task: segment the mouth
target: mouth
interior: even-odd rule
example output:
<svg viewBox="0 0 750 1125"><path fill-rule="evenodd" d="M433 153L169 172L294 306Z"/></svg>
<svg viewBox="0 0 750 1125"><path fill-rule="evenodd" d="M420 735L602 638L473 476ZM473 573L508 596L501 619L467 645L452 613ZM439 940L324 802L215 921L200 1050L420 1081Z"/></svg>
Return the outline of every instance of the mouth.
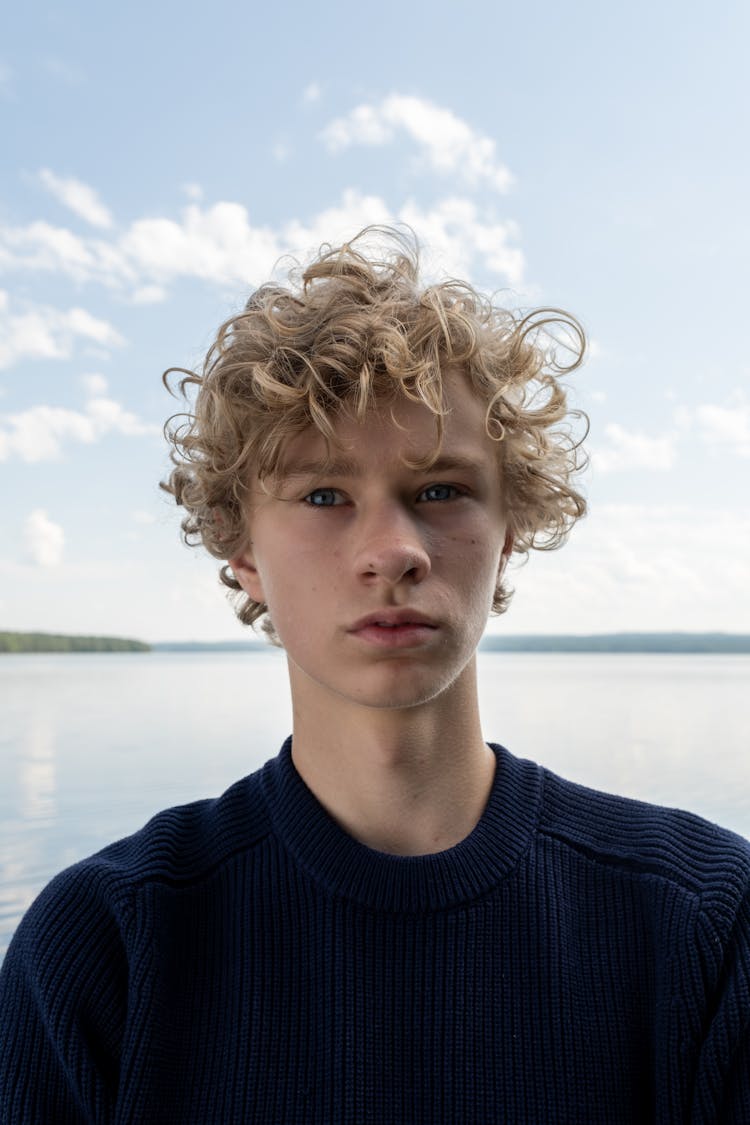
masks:
<svg viewBox="0 0 750 1125"><path fill-rule="evenodd" d="M413 647L425 644L438 630L438 625L423 615L415 611L387 611L371 614L357 622L350 631L355 636L370 645L382 648L400 648Z"/></svg>
<svg viewBox="0 0 750 1125"><path fill-rule="evenodd" d="M370 614L360 619L352 626L350 631L355 633L371 627L387 630L396 630L404 628L414 628L437 629L437 624L425 615L413 610L405 609L401 610L384 610Z"/></svg>

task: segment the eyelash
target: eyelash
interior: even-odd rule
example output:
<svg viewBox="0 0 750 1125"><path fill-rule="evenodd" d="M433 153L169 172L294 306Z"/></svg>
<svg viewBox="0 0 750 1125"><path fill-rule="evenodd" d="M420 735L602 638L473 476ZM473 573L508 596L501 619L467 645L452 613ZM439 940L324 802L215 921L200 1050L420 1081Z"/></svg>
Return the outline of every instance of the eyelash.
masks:
<svg viewBox="0 0 750 1125"><path fill-rule="evenodd" d="M419 494L421 496L431 491L439 489L450 490L452 495L437 500L429 501L435 503L444 503L450 500L457 499L468 494L456 485L439 483L428 486L422 490ZM329 504L319 504L314 502L311 498L322 493L333 494L331 495L340 494L338 489L327 487L321 487L314 490L303 497L303 503L311 507L337 507L342 505L333 503Z"/></svg>

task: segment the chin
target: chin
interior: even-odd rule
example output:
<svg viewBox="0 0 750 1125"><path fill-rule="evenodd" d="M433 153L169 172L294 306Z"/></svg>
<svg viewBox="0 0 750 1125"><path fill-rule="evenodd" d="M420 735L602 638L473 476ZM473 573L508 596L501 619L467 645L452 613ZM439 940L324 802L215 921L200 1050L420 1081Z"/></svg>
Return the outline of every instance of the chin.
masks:
<svg viewBox="0 0 750 1125"><path fill-rule="evenodd" d="M436 703L445 695L445 703L454 706L455 688L461 672L449 677L441 677L438 681L433 677L411 677L402 668L396 681L392 684L374 686L369 690L365 688L352 693L347 693L354 703L377 710L407 710Z"/></svg>

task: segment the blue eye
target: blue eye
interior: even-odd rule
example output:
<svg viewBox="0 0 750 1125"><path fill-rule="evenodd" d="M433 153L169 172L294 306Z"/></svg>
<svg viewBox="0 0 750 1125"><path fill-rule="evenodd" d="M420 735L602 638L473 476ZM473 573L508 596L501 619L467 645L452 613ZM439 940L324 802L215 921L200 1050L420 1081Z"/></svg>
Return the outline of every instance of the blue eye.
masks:
<svg viewBox="0 0 750 1125"><path fill-rule="evenodd" d="M337 502L338 494L335 489L327 488L321 488L313 491L304 498L304 502L312 506L326 507L335 506Z"/></svg>
<svg viewBox="0 0 750 1125"><path fill-rule="evenodd" d="M455 486L447 484L435 484L423 490L420 495L430 501L444 501L452 499L461 494Z"/></svg>

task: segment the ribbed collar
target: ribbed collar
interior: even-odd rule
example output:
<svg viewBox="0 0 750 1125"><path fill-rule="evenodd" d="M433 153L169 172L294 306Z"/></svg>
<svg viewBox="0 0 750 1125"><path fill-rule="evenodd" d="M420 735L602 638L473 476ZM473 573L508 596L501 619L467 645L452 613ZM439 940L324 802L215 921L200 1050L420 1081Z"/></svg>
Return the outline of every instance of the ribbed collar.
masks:
<svg viewBox="0 0 750 1125"><path fill-rule="evenodd" d="M497 758L494 782L486 808L471 834L456 846L442 852L421 856L395 856L374 850L353 839L335 823L303 781L292 762L290 736L276 758L266 764L261 773L262 790L275 833L300 866L331 893L348 898L375 910L413 913L454 907L485 895L513 869L529 845L537 822L541 791L541 770L531 762L516 759L503 747L490 743Z"/></svg>

